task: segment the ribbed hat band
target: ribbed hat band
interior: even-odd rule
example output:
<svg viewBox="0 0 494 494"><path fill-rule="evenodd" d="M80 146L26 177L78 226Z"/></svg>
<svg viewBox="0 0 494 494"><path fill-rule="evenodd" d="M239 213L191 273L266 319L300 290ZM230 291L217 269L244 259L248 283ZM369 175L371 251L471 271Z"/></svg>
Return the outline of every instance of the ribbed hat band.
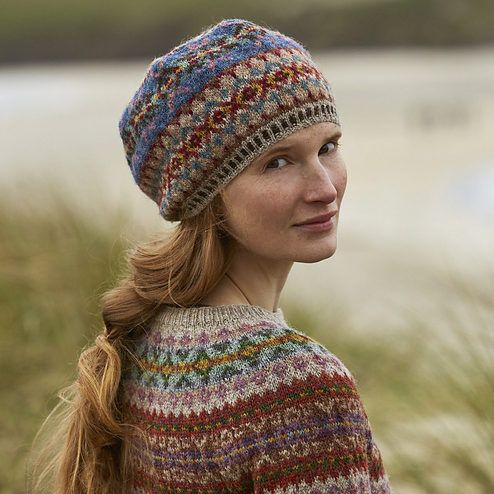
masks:
<svg viewBox="0 0 494 494"><path fill-rule="evenodd" d="M299 129L325 121L340 125L331 88L305 48L292 38L242 19L226 19L207 29L151 62L139 87L120 118L119 127L128 163L135 181L144 193L158 204L161 216L166 220L175 221L191 217L202 211L220 189L237 175L268 147Z"/></svg>

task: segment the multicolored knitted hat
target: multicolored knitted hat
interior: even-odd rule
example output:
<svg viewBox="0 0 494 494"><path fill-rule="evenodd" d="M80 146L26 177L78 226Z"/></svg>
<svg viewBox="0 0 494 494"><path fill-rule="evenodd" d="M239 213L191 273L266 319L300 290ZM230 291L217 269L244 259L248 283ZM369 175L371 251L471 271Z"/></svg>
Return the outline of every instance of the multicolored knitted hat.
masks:
<svg viewBox="0 0 494 494"><path fill-rule="evenodd" d="M198 214L223 187L271 145L299 129L325 121L340 125L331 88L305 48L297 40L244 19L226 19L207 29L151 62L139 87L120 118L119 129L128 162L135 181L144 193L158 204L161 216L168 221L182 220Z"/></svg>

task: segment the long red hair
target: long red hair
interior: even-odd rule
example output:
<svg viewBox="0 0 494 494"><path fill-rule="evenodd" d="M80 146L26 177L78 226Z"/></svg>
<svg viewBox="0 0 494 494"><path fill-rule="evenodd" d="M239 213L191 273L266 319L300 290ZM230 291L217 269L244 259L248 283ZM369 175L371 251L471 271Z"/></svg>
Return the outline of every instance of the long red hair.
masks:
<svg viewBox="0 0 494 494"><path fill-rule="evenodd" d="M221 196L219 193L202 212L193 218L181 221L165 238L155 237L149 242L140 244L127 256L129 272L124 274L116 286L102 296L102 317L104 326L93 343L82 351L78 363L78 376L75 382L58 392L59 401L42 425L33 442L28 469L28 489L34 493L49 492L55 494L85 494L89 493L108 494L123 493L133 476L131 457L135 435L146 441L141 431L124 421L119 404L119 385L124 364L134 357L130 349L132 340L136 339L150 321L164 305L189 306L199 303L216 285L225 274L231 261L232 245L223 216Z"/></svg>

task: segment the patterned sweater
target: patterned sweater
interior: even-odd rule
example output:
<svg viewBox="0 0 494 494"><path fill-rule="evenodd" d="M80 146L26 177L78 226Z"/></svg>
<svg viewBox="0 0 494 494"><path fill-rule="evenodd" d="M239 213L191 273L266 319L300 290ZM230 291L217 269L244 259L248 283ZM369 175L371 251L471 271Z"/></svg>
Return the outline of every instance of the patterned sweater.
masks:
<svg viewBox="0 0 494 494"><path fill-rule="evenodd" d="M280 308L275 313L258 306L240 305L223 305L182 308L167 306L154 320L147 331L133 347L140 363L131 363L123 372L121 386L123 412L127 421L145 430L151 447L148 453L139 443L131 458L137 468L130 492L134 494L167 493L199 494L236 493L278 493L385 494L392 493L379 450L373 439L369 421L358 393L355 379L340 360L315 340L288 325Z"/></svg>

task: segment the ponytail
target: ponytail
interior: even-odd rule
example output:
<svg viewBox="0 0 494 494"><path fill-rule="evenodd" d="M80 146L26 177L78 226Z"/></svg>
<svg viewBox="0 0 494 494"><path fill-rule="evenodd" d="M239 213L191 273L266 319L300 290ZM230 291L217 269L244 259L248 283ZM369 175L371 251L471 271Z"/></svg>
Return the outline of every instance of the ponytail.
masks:
<svg viewBox="0 0 494 494"><path fill-rule="evenodd" d="M132 352L132 344L145 331L148 324L165 305L188 306L198 303L213 289L227 270L231 261L231 239L222 220L221 201L219 193L199 215L179 223L167 238L156 237L149 242L138 245L128 256L130 272L121 279L116 287L105 293L102 298L102 315L104 327L93 343L82 351L78 363L78 373L76 381L58 393L59 401L42 425L33 441L28 478L28 492L38 493L47 492L54 494L113 494L125 492L133 477L132 451L135 447L148 444L142 430L126 422L121 412L119 386L126 364L131 360L139 364Z"/></svg>

